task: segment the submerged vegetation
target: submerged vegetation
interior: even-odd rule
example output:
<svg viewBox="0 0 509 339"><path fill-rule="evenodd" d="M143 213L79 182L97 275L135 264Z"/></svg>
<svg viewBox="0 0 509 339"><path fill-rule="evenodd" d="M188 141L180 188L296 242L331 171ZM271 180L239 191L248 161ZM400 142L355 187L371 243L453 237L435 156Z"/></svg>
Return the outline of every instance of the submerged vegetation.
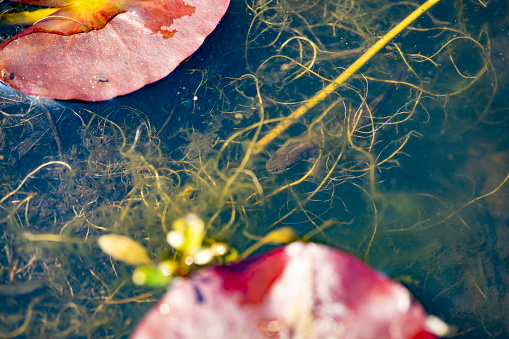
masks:
<svg viewBox="0 0 509 339"><path fill-rule="evenodd" d="M146 247L150 261L158 262L176 256L165 240L175 221L193 212L205 222L204 243L224 243L242 253L275 229L291 226L302 239L322 242L349 251L407 285L428 310L459 328L459 338L498 337L509 329L507 284L509 275L502 267L508 258L508 181L507 98L500 93L507 88L507 19L503 2L459 1L442 2L422 16L376 54L360 71L336 88L267 145L258 148L260 139L332 82L382 36L420 5L412 2L255 0L233 4L238 14L229 16L224 24L251 17L238 67L247 74L221 75L221 59L200 70L189 71L194 61L183 65L186 81L174 95L161 111L135 108L116 99L106 105L54 102L25 96L2 89L0 125L0 301L0 338L69 337L116 338L128 335L143 314L163 291L132 284L133 267L115 260L101 251L96 239L108 233L127 237ZM278 171L268 171L267 160L284 152L291 161L279 161ZM384 103L376 108L377 101L385 92ZM150 96L148 87L140 95Z"/></svg>

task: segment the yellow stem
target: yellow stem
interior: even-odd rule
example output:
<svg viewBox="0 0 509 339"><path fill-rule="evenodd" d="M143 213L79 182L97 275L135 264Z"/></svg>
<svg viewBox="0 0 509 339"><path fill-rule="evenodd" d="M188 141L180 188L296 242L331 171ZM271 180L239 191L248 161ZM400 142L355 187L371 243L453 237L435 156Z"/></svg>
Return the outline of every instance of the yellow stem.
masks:
<svg viewBox="0 0 509 339"><path fill-rule="evenodd" d="M0 25L31 25L47 17L52 14L61 9L62 8L46 8L33 11L26 11L14 13L10 13L4 14L0 16Z"/></svg>
<svg viewBox="0 0 509 339"><path fill-rule="evenodd" d="M402 21L370 48L338 77L326 87L320 91L313 97L282 121L273 129L255 144L256 153L260 153L269 143L281 134L291 125L295 122L312 108L332 93L344 82L348 79L377 53L381 49L391 40L404 29L434 5L441 0L428 0Z"/></svg>

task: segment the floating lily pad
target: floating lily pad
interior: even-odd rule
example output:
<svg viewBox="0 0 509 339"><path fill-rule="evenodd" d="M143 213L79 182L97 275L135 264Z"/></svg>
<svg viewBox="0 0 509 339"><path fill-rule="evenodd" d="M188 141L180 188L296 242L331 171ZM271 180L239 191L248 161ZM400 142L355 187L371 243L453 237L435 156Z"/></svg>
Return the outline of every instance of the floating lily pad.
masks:
<svg viewBox="0 0 509 339"><path fill-rule="evenodd" d="M174 285L140 322L132 335L132 339L179 338L338 338L361 339L377 338L422 339L437 338L426 329L427 317L421 305L413 299L406 288L373 270L356 258L332 248L315 244L294 243L259 257L228 266L204 269Z"/></svg>
<svg viewBox="0 0 509 339"><path fill-rule="evenodd" d="M54 7L35 11L4 15L1 20L5 23L26 23L32 21L37 23L0 45L0 59L1 81L19 91L27 94L65 100L75 99L90 101L99 101L130 93L167 75L201 46L205 38L213 31L228 7L230 0L106 0L102 1L94 0L81 1L73 0L19 0L22 3Z"/></svg>

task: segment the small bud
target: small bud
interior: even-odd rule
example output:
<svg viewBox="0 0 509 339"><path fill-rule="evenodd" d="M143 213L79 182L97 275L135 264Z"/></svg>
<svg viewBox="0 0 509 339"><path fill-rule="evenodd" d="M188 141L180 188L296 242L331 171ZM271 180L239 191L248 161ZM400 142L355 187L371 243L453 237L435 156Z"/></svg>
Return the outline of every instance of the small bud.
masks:
<svg viewBox="0 0 509 339"><path fill-rule="evenodd" d="M151 287L158 287L167 285L171 280L171 276L167 276L163 275L159 269L155 267L151 266L143 266L136 268L133 274L132 278L133 282L137 285Z"/></svg>
<svg viewBox="0 0 509 339"><path fill-rule="evenodd" d="M170 260L166 260L159 263L159 264L157 268L161 273L164 276L168 277L170 276L177 270L178 266L174 261Z"/></svg>
<svg viewBox="0 0 509 339"><path fill-rule="evenodd" d="M115 234L108 234L99 237L97 241L101 250L115 259L131 265L150 265L152 262L145 248L134 240L128 237Z"/></svg>
<svg viewBox="0 0 509 339"><path fill-rule="evenodd" d="M180 250L181 250L185 242L185 239L183 234L178 231L174 230L169 232L168 233L166 239L168 243L169 244L174 248Z"/></svg>
<svg viewBox="0 0 509 339"><path fill-rule="evenodd" d="M222 256L226 253L228 249L226 244L222 243L216 243L210 248L214 256Z"/></svg>
<svg viewBox="0 0 509 339"><path fill-rule="evenodd" d="M194 262L194 258L191 256L187 256L184 260L185 264L189 266L193 264Z"/></svg>
<svg viewBox="0 0 509 339"><path fill-rule="evenodd" d="M197 265L204 265L209 263L213 258L213 254L210 249L206 249L208 248L198 251L193 257L194 259L194 263Z"/></svg>

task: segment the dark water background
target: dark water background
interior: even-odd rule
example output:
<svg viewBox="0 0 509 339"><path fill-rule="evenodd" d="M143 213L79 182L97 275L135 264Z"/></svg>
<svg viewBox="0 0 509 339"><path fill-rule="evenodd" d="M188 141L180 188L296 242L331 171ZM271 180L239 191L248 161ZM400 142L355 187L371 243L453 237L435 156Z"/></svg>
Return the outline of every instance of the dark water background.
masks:
<svg viewBox="0 0 509 339"><path fill-rule="evenodd" d="M179 165L193 141L200 143L204 159L214 159L219 147L232 133L259 121L252 83L239 85L246 95L240 95L230 84L277 52L265 46L278 37L278 29L267 30L246 53L246 38L253 15L242 1L233 1L225 17L199 50L164 79L131 94L100 103L36 101L4 88L0 140L2 197L17 187L26 175L45 162L59 159L58 149L42 105L48 109L60 135L62 154L75 171L72 176L50 165L26 181L21 191L1 205L0 284L6 285L39 280L42 287L24 295L0 297L2 332L17 337L125 337L162 292L158 291L143 302L103 303L107 295L122 300L152 291L135 287L129 280L133 267L111 262L91 240L104 232L91 224L144 241L148 236L155 258L163 254L164 241L158 214L136 202L126 217L116 208L136 185L142 174L129 165L140 161L139 157L124 159L119 153L120 133L101 118L93 117L90 111L121 126L129 143L133 142L137 127L158 135L157 146L162 155L154 157L156 141L143 132L138 150L157 168ZM487 70L468 90L448 98L424 94L418 113L404 123L379 130L374 155L389 155L396 142L411 131L415 133L394 160L376 169L376 193L371 192L367 175L343 180L340 172L304 206L307 212L317 216L316 223L336 219L339 223L312 238L355 254L407 286L429 312L458 327L458 338L507 338L508 329L509 236L508 185L501 185L509 173L508 95L509 77L509 2L492 0L485 9L477 3L443 2L430 11L435 19L463 29L486 49L490 63ZM230 246L243 249L253 242L242 233L262 235L318 186L320 175L267 200L262 207L246 204L247 214L236 221L236 232L228 235ZM310 76L278 88L284 76L276 71L282 64L277 63L258 70L264 97L268 118L289 114L291 107L274 102L307 98L322 87L322 82ZM264 162L288 136L296 137L318 112L314 112L247 165L261 182L266 195L303 175L309 164L302 163L279 177L265 172ZM444 56L437 67L414 65L417 72L428 75L428 91L448 94L465 85ZM395 39L407 55L414 53L431 55L455 34L448 32L450 38L412 32ZM465 74L476 75L483 60L468 41L451 49L450 53ZM172 217L182 212L198 212L205 220L218 208L203 189L193 199L184 200ZM369 77L394 72L402 61L385 49L384 54L361 70ZM401 88L394 93L380 115L388 117L415 98L415 92ZM82 244L31 242L23 238L23 233L58 234L84 239ZM301 236L316 228L299 209L274 227L293 226ZM317 65L330 78L337 75L353 58ZM253 136L247 132L230 152L232 164L242 158L244 143ZM342 42L362 47L359 37L345 33ZM340 93L354 105L361 102L351 91L342 89ZM412 8L395 9L390 20L402 19ZM370 86L368 101L384 89L374 81ZM320 36L328 49L337 49L337 39ZM386 30L395 23L379 20L372 29ZM31 319L25 330L15 335L32 307ZM442 26L425 16L419 27ZM347 161L366 163L358 154L348 152ZM30 204L13 209L24 198L35 192ZM182 185L196 185L191 174L184 174ZM230 216L226 208L217 221L227 225ZM351 85L362 91L362 79L353 79ZM368 2L372 9L392 3ZM178 195L178 189L168 188L170 194ZM172 110L171 122L162 128ZM307 30L299 31L313 39ZM243 119L234 118L241 111ZM328 101L316 110L326 108Z"/></svg>

